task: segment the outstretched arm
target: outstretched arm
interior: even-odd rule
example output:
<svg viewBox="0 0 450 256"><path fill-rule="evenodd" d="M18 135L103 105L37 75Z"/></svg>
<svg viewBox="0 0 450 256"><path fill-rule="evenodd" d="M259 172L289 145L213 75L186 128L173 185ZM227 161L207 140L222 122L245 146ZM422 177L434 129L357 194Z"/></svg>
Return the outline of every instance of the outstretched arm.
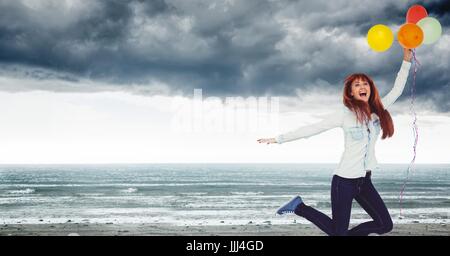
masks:
<svg viewBox="0 0 450 256"><path fill-rule="evenodd" d="M382 98L382 103L385 109L387 109L399 98L403 91L406 84L409 73L409 72L411 65L411 59L412 53L410 49L404 49L404 55L402 64L400 70L397 75L394 85L392 89L387 95Z"/></svg>
<svg viewBox="0 0 450 256"><path fill-rule="evenodd" d="M343 110L341 109L330 114L326 116L323 120L313 124L300 127L294 130L279 135L274 138L260 139L257 141L260 143L265 143L269 144L273 143L277 143L279 144L295 140L303 138L307 138L312 136L342 125L343 119Z"/></svg>

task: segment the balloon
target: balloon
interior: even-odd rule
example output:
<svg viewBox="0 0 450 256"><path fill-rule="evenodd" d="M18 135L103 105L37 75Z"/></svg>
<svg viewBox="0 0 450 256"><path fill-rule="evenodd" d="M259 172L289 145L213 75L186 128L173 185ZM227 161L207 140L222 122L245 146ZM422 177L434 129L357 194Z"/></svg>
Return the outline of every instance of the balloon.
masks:
<svg viewBox="0 0 450 256"><path fill-rule="evenodd" d="M423 43L426 44L431 44L437 41L440 37L442 33L442 29L441 25L438 20L432 17L428 17L421 19L417 24L423 31L424 35L424 39Z"/></svg>
<svg viewBox="0 0 450 256"><path fill-rule="evenodd" d="M413 23L415 24L422 19L428 16L428 14L426 10L423 6L419 5L413 5L408 9L406 17L406 22L409 23Z"/></svg>
<svg viewBox="0 0 450 256"><path fill-rule="evenodd" d="M390 28L385 25L379 24L372 26L369 30L367 36L367 40L369 45L374 51L381 52L385 51L390 48L393 42L394 38L393 32L392 32Z"/></svg>
<svg viewBox="0 0 450 256"><path fill-rule="evenodd" d="M406 23L401 26L397 34L398 40L401 46L407 49L411 49L416 48L422 44L424 35L422 30L418 25L411 23Z"/></svg>

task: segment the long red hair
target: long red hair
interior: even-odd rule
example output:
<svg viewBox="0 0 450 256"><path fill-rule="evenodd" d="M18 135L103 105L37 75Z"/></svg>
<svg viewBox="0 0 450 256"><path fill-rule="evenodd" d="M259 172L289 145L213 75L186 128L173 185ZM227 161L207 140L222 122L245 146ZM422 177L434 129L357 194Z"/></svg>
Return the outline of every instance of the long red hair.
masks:
<svg viewBox="0 0 450 256"><path fill-rule="evenodd" d="M367 120L371 120L371 113L376 113L380 120L381 129L383 130L382 139L392 136L394 132L394 128L393 121L390 114L384 107L382 103L377 89L372 79L368 76L364 74L360 73L356 73L348 76L344 81L343 102L345 106L355 113L358 121L362 124ZM360 80L368 82L370 86L370 95L368 103L358 100L357 100L351 96L351 86L353 81Z"/></svg>

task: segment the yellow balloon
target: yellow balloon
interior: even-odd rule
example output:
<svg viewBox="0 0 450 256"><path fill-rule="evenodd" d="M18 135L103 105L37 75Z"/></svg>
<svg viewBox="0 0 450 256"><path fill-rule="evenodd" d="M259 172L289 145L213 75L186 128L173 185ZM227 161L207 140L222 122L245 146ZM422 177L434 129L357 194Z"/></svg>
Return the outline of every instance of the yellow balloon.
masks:
<svg viewBox="0 0 450 256"><path fill-rule="evenodd" d="M379 24L372 26L369 30L367 34L367 41L369 45L374 51L381 52L388 50L391 46L394 40L394 36L393 33L389 27L385 25Z"/></svg>

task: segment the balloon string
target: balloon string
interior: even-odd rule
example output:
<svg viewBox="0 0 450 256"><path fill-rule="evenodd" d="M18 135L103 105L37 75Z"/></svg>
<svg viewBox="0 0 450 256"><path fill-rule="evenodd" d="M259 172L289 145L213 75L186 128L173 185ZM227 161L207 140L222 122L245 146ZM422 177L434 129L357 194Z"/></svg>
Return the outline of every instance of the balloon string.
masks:
<svg viewBox="0 0 450 256"><path fill-rule="evenodd" d="M412 50L412 51L414 67L413 72L413 83L411 87L411 96L410 113L412 114L413 118L413 124L412 124L414 140L413 151L413 157L408 167L406 174L406 178L402 186L402 188L400 194L400 217L402 217L402 206L403 196L405 188L410 176L410 171L413 171L417 151L416 150L418 139L418 135L417 116L414 108L416 84L416 74L419 66L421 65L419 61L417 60L416 55L415 49Z"/></svg>

